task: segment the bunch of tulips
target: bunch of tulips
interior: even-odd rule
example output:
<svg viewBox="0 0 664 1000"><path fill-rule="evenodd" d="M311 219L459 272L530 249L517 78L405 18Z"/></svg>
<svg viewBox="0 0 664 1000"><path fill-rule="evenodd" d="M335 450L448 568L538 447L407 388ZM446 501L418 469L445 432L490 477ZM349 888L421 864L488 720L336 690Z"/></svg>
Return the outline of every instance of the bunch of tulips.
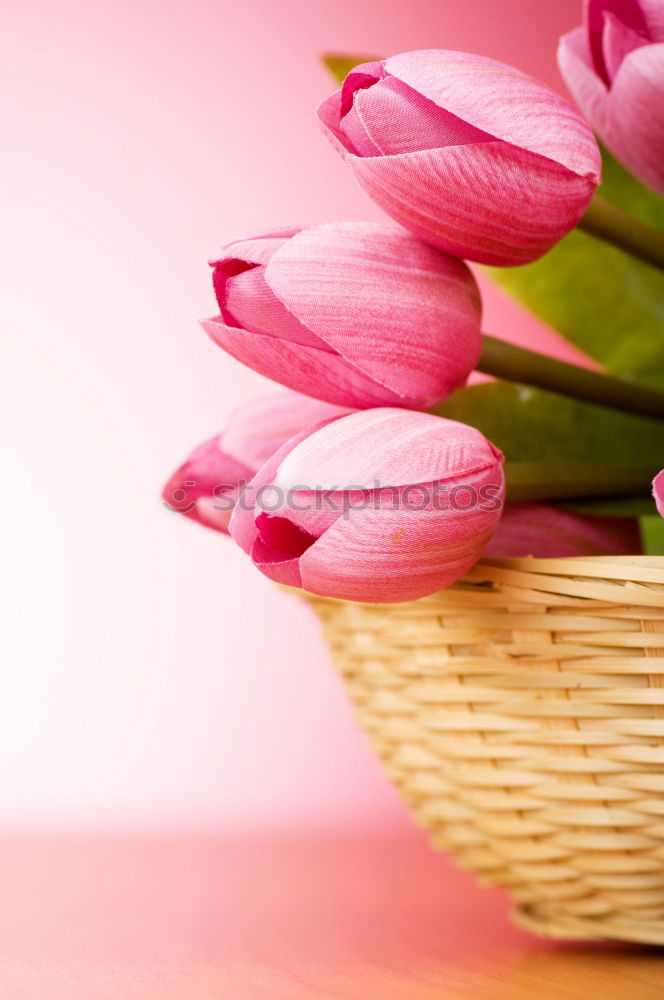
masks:
<svg viewBox="0 0 664 1000"><path fill-rule="evenodd" d="M325 596L368 602L396 602L425 596L461 578L481 556L556 555L640 551L635 518L582 516L548 501L649 492L655 469L604 469L602 474L556 476L547 466L519 468L475 426L439 415L437 409L477 371L652 419L664 419L664 395L618 377L574 367L482 334L480 291L466 260L505 268L538 260L577 226L664 270L664 236L622 215L596 195L603 160L594 134L650 189L664 196L664 0L586 0L585 25L561 39L559 66L583 115L543 84L510 66L482 56L444 50L417 51L356 65L317 111L324 132L367 193L393 221L382 224L351 222L269 230L228 243L211 263L219 314L202 324L211 339L233 357L287 389L236 410L224 431L198 447L168 481L162 494L169 507L216 531L228 533L266 577ZM653 481L657 508L664 515L663 472Z"/></svg>

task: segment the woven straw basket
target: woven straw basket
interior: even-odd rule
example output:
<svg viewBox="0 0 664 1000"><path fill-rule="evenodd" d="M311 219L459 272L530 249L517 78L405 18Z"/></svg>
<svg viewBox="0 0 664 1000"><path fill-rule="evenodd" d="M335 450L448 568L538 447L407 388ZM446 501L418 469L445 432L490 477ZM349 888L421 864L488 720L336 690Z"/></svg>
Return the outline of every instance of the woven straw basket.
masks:
<svg viewBox="0 0 664 1000"><path fill-rule="evenodd" d="M653 557L599 557L578 559L514 559L480 562L464 580L434 596L401 605L363 605L310 596L363 724L392 778L437 846L451 850L461 865L475 871L483 883L506 886L516 903L514 918L522 927L558 938L617 939L664 945L664 559Z"/></svg>

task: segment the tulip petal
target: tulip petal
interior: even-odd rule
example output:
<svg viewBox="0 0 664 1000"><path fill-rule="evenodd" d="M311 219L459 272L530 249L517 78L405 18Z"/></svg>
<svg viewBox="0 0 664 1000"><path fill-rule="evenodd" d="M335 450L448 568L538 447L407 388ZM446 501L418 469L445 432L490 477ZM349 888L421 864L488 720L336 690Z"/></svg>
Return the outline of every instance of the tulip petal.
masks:
<svg viewBox="0 0 664 1000"><path fill-rule="evenodd" d="M352 151L347 138L340 129L341 111L341 90L337 90L329 97L321 102L317 109L317 116L322 129L333 146L340 155L344 155L348 151Z"/></svg>
<svg viewBox="0 0 664 1000"><path fill-rule="evenodd" d="M606 54L604 33L606 24L605 19L607 14L620 21L627 28L646 37L647 30L643 12L636 0L584 0L584 21L587 31L592 62L595 70L607 84L610 80L612 75L606 62Z"/></svg>
<svg viewBox="0 0 664 1000"><path fill-rule="evenodd" d="M330 349L323 340L315 335L296 319L276 296L265 280L266 267L253 267L225 280L221 298L219 287L215 284L215 289L223 317L229 325L238 326L249 332L276 337L294 344L306 345L329 351ZM217 268L215 276L220 272Z"/></svg>
<svg viewBox="0 0 664 1000"><path fill-rule="evenodd" d="M648 41L635 31L628 27L611 13L606 13L604 17L603 51L604 63L609 81L613 80L625 57L634 50L648 44Z"/></svg>
<svg viewBox="0 0 664 1000"><path fill-rule="evenodd" d="M221 439L221 445L225 453L251 469L257 470L288 440L305 429L326 420L347 414L348 409L292 392L281 392L270 396L253 400L233 411Z"/></svg>
<svg viewBox="0 0 664 1000"><path fill-rule="evenodd" d="M608 92L597 74L587 66L588 48L581 28L561 38L558 54L560 70L575 100L599 136L622 163L644 183L660 194L664 194L664 100L664 41L632 48L619 64ZM620 54L624 47L624 38L610 40L609 33L617 34L619 30L613 18L607 18L607 47L614 46L611 64L618 63ZM658 33L664 38L664 12L661 25L655 21ZM652 13L643 6L644 11L649 18Z"/></svg>
<svg viewBox="0 0 664 1000"><path fill-rule="evenodd" d="M214 268L224 268L230 263L237 261L255 265L266 265L277 250L286 243L290 237L300 230L296 229L286 236L275 236L258 234L252 238L236 240L226 245L221 256L210 260L210 265Z"/></svg>
<svg viewBox="0 0 664 1000"><path fill-rule="evenodd" d="M217 435L201 444L173 474L163 488L162 497L168 507L208 527L223 531L227 530L232 498L239 480L250 481L254 469L224 451L221 436Z"/></svg>
<svg viewBox="0 0 664 1000"><path fill-rule="evenodd" d="M557 57L560 72L573 98L595 131L600 135L604 133L606 125L606 109L607 87L594 70L586 33L583 28L577 28L562 36L559 43Z"/></svg>
<svg viewBox="0 0 664 1000"><path fill-rule="evenodd" d="M382 61L374 61L360 64L351 69L343 82L340 94L340 113L343 117L349 112L354 102L356 93L363 89L370 88L377 82L387 75Z"/></svg>
<svg viewBox="0 0 664 1000"><path fill-rule="evenodd" d="M481 305L476 284L466 264L423 245L409 233L395 227L366 223L348 223L310 227L297 235L275 254L265 272L266 280L287 310L349 363L387 388L401 404L423 407L434 403L464 383L481 353L480 323Z"/></svg>
<svg viewBox="0 0 664 1000"><path fill-rule="evenodd" d="M245 488L234 509L229 526L230 534L243 551L250 555L259 534L256 524L256 518L263 510L261 496L266 493L270 496L269 486L274 483L280 464L293 448L308 436L326 425L327 419L305 428L283 444L278 450L271 455Z"/></svg>
<svg viewBox="0 0 664 1000"><path fill-rule="evenodd" d="M664 42L664 5L661 0L638 0L647 28L647 35L652 42Z"/></svg>
<svg viewBox="0 0 664 1000"><path fill-rule="evenodd" d="M411 600L431 593L452 583L470 569L479 557L497 521L499 513L475 509L462 511L448 510L375 509L367 507L361 510L351 510L346 518L341 518L299 558L302 586L313 593L352 600L377 603ZM470 480L477 487L489 479L496 484L502 483L502 470L497 465Z"/></svg>
<svg viewBox="0 0 664 1000"><path fill-rule="evenodd" d="M659 194L664 194L664 42L644 46L633 51L624 59L614 79L607 100L606 126L602 137L613 153L641 180Z"/></svg>
<svg viewBox="0 0 664 1000"><path fill-rule="evenodd" d="M507 505L492 537L482 554L483 558L513 558L527 556L542 558L557 558L587 555L591 556L615 554L631 555L640 553L641 548L638 524L636 518L614 517L594 517L577 515L546 504L534 503Z"/></svg>
<svg viewBox="0 0 664 1000"><path fill-rule="evenodd" d="M258 372L293 389L342 406L377 406L399 404L402 400L397 393L381 386L334 353L307 346L293 345L269 336L251 333L225 324L219 316L202 321L203 328L213 340L239 361Z"/></svg>
<svg viewBox="0 0 664 1000"><path fill-rule="evenodd" d="M345 154L359 182L386 213L424 241L452 254L499 266L523 264L538 258L575 226L584 213L596 186L592 179L581 177L548 159L500 142L495 142L367 159Z"/></svg>
<svg viewBox="0 0 664 1000"><path fill-rule="evenodd" d="M291 226L280 229L266 230L238 237L224 246L219 256L209 259L210 267L216 267L231 259L236 259L255 264L265 264L276 248L301 230L303 226Z"/></svg>
<svg viewBox="0 0 664 1000"><path fill-rule="evenodd" d="M382 151L369 135L364 122L359 115L358 107L354 106L343 118L343 131L347 146L359 156L371 156L380 155Z"/></svg>
<svg viewBox="0 0 664 1000"><path fill-rule="evenodd" d="M334 491L294 490L280 492L281 505L270 510L270 514L274 514L288 520L293 526L302 530L314 538L318 538L334 524L349 506L361 506L362 502L366 502L368 491L360 493L345 493Z"/></svg>
<svg viewBox="0 0 664 1000"><path fill-rule="evenodd" d="M307 436L280 461L274 484L281 489L359 490L393 486L401 486L464 477L495 466L502 456L476 429L467 425L428 414L399 409L381 408L352 413L327 424L314 435Z"/></svg>
<svg viewBox="0 0 664 1000"><path fill-rule="evenodd" d="M385 66L387 71L442 108L478 129L514 146L554 161L574 173L598 183L601 170L600 154L590 129L566 100L553 92L545 85L513 67L489 58L446 50L424 50L402 54L386 59ZM482 86L478 86L478 77L481 73Z"/></svg>
<svg viewBox="0 0 664 1000"><path fill-rule="evenodd" d="M284 585L298 587L302 586L299 558L295 557L283 560L275 559L272 550L264 544L260 537L255 540L250 553L253 564L266 576L276 582Z"/></svg>
<svg viewBox="0 0 664 1000"><path fill-rule="evenodd" d="M349 410L290 392L283 392L271 397L251 401L233 412L224 432L200 445L176 471L164 487L162 495L167 506L209 528L228 533L230 519L241 492L251 481L255 474L275 452L292 438L331 419L347 414Z"/></svg>
<svg viewBox="0 0 664 1000"><path fill-rule="evenodd" d="M653 479L652 489L658 513L664 518L664 470Z"/></svg>
<svg viewBox="0 0 664 1000"><path fill-rule="evenodd" d="M223 496L208 496L200 497L196 502L196 520L206 527L228 534L229 523L238 494L238 490L234 489L224 492Z"/></svg>
<svg viewBox="0 0 664 1000"><path fill-rule="evenodd" d="M442 108L395 77L388 77L375 86L361 91L356 96L353 110L358 119L363 133L369 140L369 147L366 151L358 147L353 134L349 132L352 111L343 117L341 129L353 140L353 151L360 156L383 155L393 155L414 150L439 148L449 145L459 145L477 142L494 141L494 137L476 128Z"/></svg>
<svg viewBox="0 0 664 1000"><path fill-rule="evenodd" d="M267 263L277 248L285 242L285 238L267 237L263 239L258 237L254 239L237 240L227 246L222 256L209 262L213 269L213 286L222 317L230 325L238 325L237 321L227 306L228 292L234 278L256 269Z"/></svg>

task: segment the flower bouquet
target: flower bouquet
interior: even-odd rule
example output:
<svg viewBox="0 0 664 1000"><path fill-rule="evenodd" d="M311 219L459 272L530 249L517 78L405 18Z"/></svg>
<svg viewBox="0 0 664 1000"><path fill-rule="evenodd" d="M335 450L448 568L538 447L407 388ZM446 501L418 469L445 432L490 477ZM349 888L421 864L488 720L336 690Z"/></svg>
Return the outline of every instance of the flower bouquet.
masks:
<svg viewBox="0 0 664 1000"><path fill-rule="evenodd" d="M224 431L198 447L163 488L166 505L207 527L229 534L264 575L305 595L319 614L350 693L388 772L433 838L485 881L509 888L519 923L543 934L571 938L612 938L664 944L664 557L664 231L664 0L585 0L584 25L560 39L559 67L582 114L539 81L490 58L443 50L415 51L380 60L325 57L342 85L317 110L323 131L368 194L393 221L276 228L229 242L211 263L219 313L202 326L226 353L288 388L236 410ZM467 260L486 267L493 278L595 360L588 368L570 365L482 332L480 293Z"/></svg>

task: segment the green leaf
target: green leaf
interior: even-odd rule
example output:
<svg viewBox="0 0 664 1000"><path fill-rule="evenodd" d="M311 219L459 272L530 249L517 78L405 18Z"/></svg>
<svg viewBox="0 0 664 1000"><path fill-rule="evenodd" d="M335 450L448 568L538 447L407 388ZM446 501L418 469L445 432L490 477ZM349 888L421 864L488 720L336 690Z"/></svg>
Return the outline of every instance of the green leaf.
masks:
<svg viewBox="0 0 664 1000"><path fill-rule="evenodd" d="M664 555L664 518L657 516L647 516L639 518L639 523L642 545L644 554L651 555Z"/></svg>
<svg viewBox="0 0 664 1000"><path fill-rule="evenodd" d="M516 462L586 463L640 466L658 469L664 465L664 428L661 422L577 401L567 397L514 383L497 381L460 389L434 409L437 414L475 426L505 453L507 461Z"/></svg>
<svg viewBox="0 0 664 1000"><path fill-rule="evenodd" d="M615 248L575 229L538 262L516 268L488 268L491 277L507 291L570 340L611 370L656 387L664 387L664 279L658 270ZM646 189L607 153L603 152L602 197L664 232L664 200Z"/></svg>
<svg viewBox="0 0 664 1000"><path fill-rule="evenodd" d="M320 59L339 83L342 83L348 73L356 66L362 63L375 61L376 57L370 56L331 54L323 54Z"/></svg>

